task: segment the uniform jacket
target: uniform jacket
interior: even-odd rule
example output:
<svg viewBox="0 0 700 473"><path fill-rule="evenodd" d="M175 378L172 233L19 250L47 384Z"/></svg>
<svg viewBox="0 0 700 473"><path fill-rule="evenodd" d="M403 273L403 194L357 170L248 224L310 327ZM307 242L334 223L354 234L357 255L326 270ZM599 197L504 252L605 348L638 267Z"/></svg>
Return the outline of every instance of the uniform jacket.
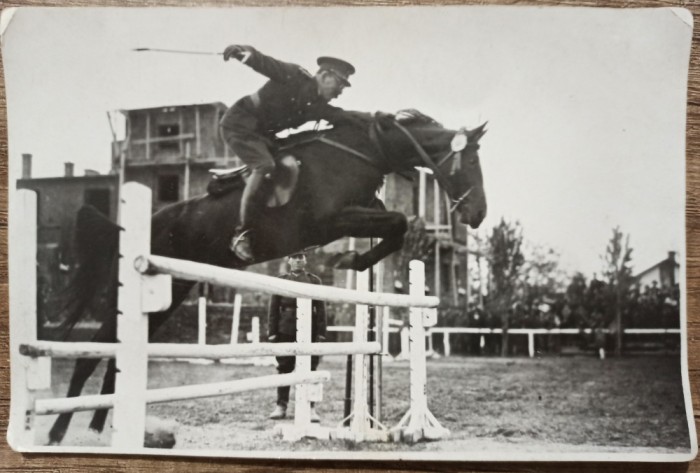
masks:
<svg viewBox="0 0 700 473"><path fill-rule="evenodd" d="M270 300L269 311L268 336L283 334L296 336L296 314L297 310L296 299L277 295L273 295ZM326 337L326 316L325 303L322 301L312 300L312 340L316 341L320 335ZM279 276L283 279L300 282L320 285L321 281L319 277L307 272L301 272L296 274L290 273Z"/></svg>
<svg viewBox="0 0 700 473"><path fill-rule="evenodd" d="M269 79L258 92L244 97L234 104L224 116L221 122L221 127L233 129L245 122L246 127L254 127L254 131L269 137L285 129L297 127L309 121L324 119L331 123L341 120L345 110L329 105L318 93L316 80L308 71L295 64L283 62L265 55L250 47L251 53L244 63Z"/></svg>

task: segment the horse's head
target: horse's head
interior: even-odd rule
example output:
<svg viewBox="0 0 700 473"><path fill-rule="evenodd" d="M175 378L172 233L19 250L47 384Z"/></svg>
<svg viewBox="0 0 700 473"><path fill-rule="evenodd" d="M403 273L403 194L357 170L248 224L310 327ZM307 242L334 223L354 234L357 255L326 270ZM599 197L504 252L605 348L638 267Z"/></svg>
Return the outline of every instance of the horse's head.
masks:
<svg viewBox="0 0 700 473"><path fill-rule="evenodd" d="M384 124L385 133L381 144L388 158L405 169L411 167L419 166L431 169L442 188L446 191L452 201L452 209L459 212L461 222L467 224L473 228L477 228L486 216L487 206L478 152L480 139L486 132L485 127L486 123L473 130L461 129L457 131L447 129L431 118L415 110L397 112L396 122L392 124Z"/></svg>

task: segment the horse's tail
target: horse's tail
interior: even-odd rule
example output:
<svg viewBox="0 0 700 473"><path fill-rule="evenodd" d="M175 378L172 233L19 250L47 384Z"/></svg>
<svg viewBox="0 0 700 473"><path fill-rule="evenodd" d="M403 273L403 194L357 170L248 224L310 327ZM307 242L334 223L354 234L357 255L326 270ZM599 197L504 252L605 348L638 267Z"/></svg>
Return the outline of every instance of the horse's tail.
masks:
<svg viewBox="0 0 700 473"><path fill-rule="evenodd" d="M65 318L60 326L63 339L67 338L74 326L88 309L92 309L100 320L116 316L116 305L119 237L120 227L114 223L92 206L84 206L78 211L75 228L75 248L77 259L77 269L71 282L62 295L62 303L58 309Z"/></svg>

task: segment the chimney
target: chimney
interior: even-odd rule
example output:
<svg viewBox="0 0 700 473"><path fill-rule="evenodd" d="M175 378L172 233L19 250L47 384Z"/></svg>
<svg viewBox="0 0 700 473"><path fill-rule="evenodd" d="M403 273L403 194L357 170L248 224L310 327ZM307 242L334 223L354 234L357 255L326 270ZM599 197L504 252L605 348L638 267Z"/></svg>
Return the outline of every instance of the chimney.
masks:
<svg viewBox="0 0 700 473"><path fill-rule="evenodd" d="M31 179L32 175L32 154L22 154L22 179Z"/></svg>
<svg viewBox="0 0 700 473"><path fill-rule="evenodd" d="M674 251L669 251L668 254L668 260L674 262L676 261L676 252Z"/></svg>
<svg viewBox="0 0 700 473"><path fill-rule="evenodd" d="M73 177L74 175L74 163L70 162L65 162L64 165L65 167L65 171L64 176L67 177Z"/></svg>

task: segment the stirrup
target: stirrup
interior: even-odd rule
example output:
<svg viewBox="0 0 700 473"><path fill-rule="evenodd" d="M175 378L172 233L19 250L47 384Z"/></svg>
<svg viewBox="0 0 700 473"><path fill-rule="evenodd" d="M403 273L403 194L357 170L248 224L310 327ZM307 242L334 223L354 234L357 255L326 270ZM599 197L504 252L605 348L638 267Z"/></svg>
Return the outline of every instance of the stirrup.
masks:
<svg viewBox="0 0 700 473"><path fill-rule="evenodd" d="M253 262L254 258L250 245L250 236L251 230L246 230L234 236L231 242L230 246L230 250L240 259L247 263Z"/></svg>

